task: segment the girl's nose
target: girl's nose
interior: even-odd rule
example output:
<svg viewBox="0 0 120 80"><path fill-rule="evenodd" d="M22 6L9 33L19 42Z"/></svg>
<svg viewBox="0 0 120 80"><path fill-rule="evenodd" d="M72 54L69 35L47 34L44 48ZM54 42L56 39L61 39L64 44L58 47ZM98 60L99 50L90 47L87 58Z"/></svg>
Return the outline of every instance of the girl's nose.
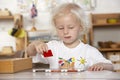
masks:
<svg viewBox="0 0 120 80"><path fill-rule="evenodd" d="M64 34L68 34L69 30L66 28L64 28Z"/></svg>

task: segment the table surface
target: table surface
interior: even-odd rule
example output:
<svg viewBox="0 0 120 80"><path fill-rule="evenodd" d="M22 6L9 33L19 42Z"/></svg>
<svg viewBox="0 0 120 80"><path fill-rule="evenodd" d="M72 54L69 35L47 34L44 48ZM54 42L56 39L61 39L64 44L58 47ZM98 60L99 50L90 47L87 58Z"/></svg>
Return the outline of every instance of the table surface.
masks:
<svg viewBox="0 0 120 80"><path fill-rule="evenodd" d="M75 72L50 72L52 73L46 72L32 72L32 70L26 70L28 71L23 71L12 74L0 74L0 80L69 80L67 79L72 80L82 80L80 79L85 80L120 80L120 72L103 71L91 71Z"/></svg>

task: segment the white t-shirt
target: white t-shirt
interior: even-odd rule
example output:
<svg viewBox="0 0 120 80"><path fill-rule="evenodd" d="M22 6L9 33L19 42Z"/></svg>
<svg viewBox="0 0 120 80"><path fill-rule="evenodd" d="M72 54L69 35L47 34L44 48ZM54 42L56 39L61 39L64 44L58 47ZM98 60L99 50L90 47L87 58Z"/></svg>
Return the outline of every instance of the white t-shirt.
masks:
<svg viewBox="0 0 120 80"><path fill-rule="evenodd" d="M95 48L87 44L85 44L82 42L80 42L80 44L74 48L69 48L64 45L62 41L58 41L52 40L54 41L51 41L47 43L48 47L52 52L53 56L52 57L48 57L44 58L43 55L37 54L37 55L33 57L33 62L41 62L47 64L47 63L50 64L50 68L55 69L57 69L61 67L61 66L65 66L65 63L69 68L71 64L74 68L75 69L81 68L85 67L83 68L88 68L90 66L99 62L110 63L112 62L104 58L102 54ZM84 61L83 63L81 62Z"/></svg>

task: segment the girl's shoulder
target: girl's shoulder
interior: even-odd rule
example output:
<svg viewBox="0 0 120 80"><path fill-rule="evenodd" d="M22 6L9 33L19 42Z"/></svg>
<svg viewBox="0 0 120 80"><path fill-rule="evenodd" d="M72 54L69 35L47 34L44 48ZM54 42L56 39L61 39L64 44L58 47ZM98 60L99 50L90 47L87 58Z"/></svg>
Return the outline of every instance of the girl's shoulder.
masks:
<svg viewBox="0 0 120 80"><path fill-rule="evenodd" d="M81 45L83 48L90 50L97 50L97 49L89 44L86 44L82 42Z"/></svg>
<svg viewBox="0 0 120 80"><path fill-rule="evenodd" d="M83 47L81 49L85 51L87 55L92 56L98 54L100 54L100 52L97 48L92 46L89 44L84 44L83 42Z"/></svg>

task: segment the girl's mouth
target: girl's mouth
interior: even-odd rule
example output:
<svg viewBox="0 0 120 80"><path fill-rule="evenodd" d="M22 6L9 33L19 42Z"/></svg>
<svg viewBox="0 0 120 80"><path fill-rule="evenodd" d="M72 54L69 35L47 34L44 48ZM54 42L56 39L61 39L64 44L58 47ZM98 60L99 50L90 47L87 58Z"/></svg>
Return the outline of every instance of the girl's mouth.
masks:
<svg viewBox="0 0 120 80"><path fill-rule="evenodd" d="M72 37L70 36L67 36L63 38L68 39Z"/></svg>

